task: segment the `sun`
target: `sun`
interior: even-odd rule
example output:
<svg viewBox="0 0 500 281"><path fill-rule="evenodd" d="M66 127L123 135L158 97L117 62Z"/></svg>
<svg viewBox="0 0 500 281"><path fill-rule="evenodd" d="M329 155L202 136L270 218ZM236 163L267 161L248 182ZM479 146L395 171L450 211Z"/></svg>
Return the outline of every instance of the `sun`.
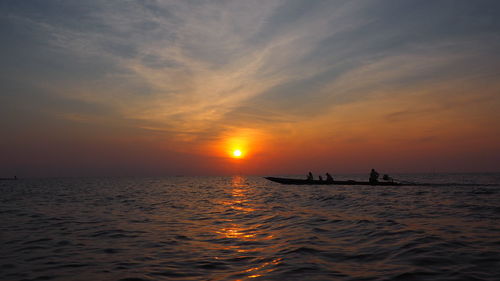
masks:
<svg viewBox="0 0 500 281"><path fill-rule="evenodd" d="M240 149L236 149L232 151L232 156L235 158L241 158L243 155L241 150Z"/></svg>

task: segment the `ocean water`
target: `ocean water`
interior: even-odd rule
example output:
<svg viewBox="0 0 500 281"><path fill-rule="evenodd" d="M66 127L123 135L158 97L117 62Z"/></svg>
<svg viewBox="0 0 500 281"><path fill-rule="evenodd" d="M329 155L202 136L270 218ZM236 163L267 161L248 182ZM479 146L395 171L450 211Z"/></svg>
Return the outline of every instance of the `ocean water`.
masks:
<svg viewBox="0 0 500 281"><path fill-rule="evenodd" d="M500 184L500 174L456 174L434 175L399 175L400 180L443 183L467 183L471 185L387 187L359 186L287 186L273 183L259 177L204 177L68 179L29 179L14 181L0 181L0 280L296 280L500 280L500 185L478 186L473 183Z"/></svg>

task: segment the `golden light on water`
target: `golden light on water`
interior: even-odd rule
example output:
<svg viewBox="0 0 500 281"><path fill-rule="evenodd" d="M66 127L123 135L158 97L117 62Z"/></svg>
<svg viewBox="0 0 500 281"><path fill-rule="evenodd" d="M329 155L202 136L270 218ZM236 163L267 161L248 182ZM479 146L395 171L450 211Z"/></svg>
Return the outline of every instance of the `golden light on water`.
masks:
<svg viewBox="0 0 500 281"><path fill-rule="evenodd" d="M258 224L250 226L244 224L235 219L227 219L228 223L223 226L214 229L215 234L220 238L229 239L241 242L235 245L227 245L224 250L229 251L233 251L238 254L238 258L246 258L249 254L256 255L262 254L266 249L259 247L256 248L249 246L248 242L258 243L268 240L273 239L274 235L265 235L266 231L262 224ZM226 190L228 198L220 202L223 209L232 209L235 213L243 214L253 212L257 210L256 202L253 197L254 192L253 188L249 185L247 178L240 176L234 176L231 181ZM250 280L256 278L263 278L268 274L276 270L276 266L282 262L282 258L275 258L270 261L266 261L255 264L243 269L238 272L243 278L234 280L237 281Z"/></svg>

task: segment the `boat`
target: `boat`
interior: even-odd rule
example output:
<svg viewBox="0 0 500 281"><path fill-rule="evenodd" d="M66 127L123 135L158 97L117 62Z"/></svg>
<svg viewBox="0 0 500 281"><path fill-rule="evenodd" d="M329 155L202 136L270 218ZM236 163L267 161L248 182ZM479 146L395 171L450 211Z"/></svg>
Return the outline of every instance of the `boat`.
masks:
<svg viewBox="0 0 500 281"><path fill-rule="evenodd" d="M265 179L282 184L293 185L361 185L384 186L397 186L406 185L398 182L388 181L373 182L365 181L357 181L353 180L339 181L316 180L300 179L285 178L275 177L264 177Z"/></svg>
<svg viewBox="0 0 500 281"><path fill-rule="evenodd" d="M375 182L350 180L342 181L313 180L305 179L282 178L278 177L263 177L266 179L278 183L288 185L359 185L382 186L421 186L444 187L454 186L469 187L476 187L481 186L485 187L490 186L500 186L500 183L425 183L402 181L404 182L390 181L379 181Z"/></svg>

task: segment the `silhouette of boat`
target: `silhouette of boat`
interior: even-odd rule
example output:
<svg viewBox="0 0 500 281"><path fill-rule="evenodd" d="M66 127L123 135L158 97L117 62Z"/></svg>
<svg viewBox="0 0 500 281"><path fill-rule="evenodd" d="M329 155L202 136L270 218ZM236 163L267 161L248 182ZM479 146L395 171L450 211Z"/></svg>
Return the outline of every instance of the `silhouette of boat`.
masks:
<svg viewBox="0 0 500 281"><path fill-rule="evenodd" d="M273 177L264 177L265 179L282 184L289 185L360 185L383 186L431 186L435 187L444 186L458 186L467 187L490 186L500 186L500 182L498 183L424 183L412 182L380 181L376 182L362 181L349 180L345 181L334 181L319 180L297 179L287 178Z"/></svg>
<svg viewBox="0 0 500 281"><path fill-rule="evenodd" d="M388 181L374 182L374 183L366 181L356 181L352 180L342 181L311 180L303 179L281 178L277 177L264 177L265 179L282 184L295 185L362 185L385 186L392 186L411 185L409 184L405 184L396 182Z"/></svg>

